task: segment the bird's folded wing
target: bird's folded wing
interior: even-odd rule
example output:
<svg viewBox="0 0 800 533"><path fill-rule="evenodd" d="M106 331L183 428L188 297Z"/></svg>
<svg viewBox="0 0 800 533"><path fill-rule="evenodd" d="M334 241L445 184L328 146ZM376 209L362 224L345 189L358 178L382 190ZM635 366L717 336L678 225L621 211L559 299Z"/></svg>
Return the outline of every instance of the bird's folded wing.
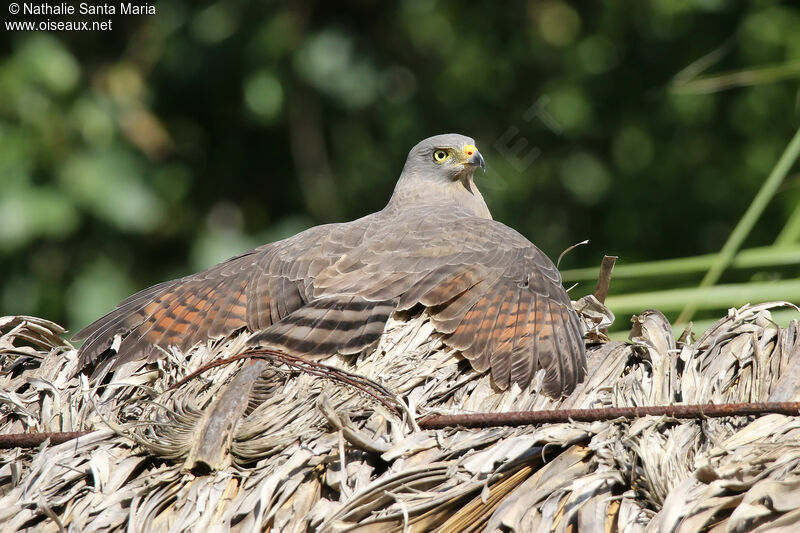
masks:
<svg viewBox="0 0 800 533"><path fill-rule="evenodd" d="M260 332L252 342L276 345L309 356L358 352L377 340L391 311L421 304L429 308L434 326L444 335L447 343L463 352L477 370L491 369L496 383L503 388L514 382L527 385L537 368L546 368L545 386L548 394L568 393L583 376L585 359L580 325L560 282L558 271L549 259L521 235L502 224L453 211L422 208L397 215L381 213L347 224L319 226L283 241L258 248L200 273L149 288L121 302L117 308L76 335L87 340L79 351L82 365L94 362L111 344L115 334L123 337L114 364L157 356L156 346L174 345L186 349L200 341L225 336L244 328Z"/></svg>
<svg viewBox="0 0 800 533"><path fill-rule="evenodd" d="M463 353L477 370L491 369L496 384L504 388L513 382L526 386L538 368L546 369L544 387L551 396L570 392L585 374L585 356L582 329L554 265L545 255L519 233L495 221L461 216L457 212L409 210L320 273L314 281L314 297L348 294L376 301L396 300L401 310L421 303L429 308L434 326L445 335L445 342Z"/></svg>

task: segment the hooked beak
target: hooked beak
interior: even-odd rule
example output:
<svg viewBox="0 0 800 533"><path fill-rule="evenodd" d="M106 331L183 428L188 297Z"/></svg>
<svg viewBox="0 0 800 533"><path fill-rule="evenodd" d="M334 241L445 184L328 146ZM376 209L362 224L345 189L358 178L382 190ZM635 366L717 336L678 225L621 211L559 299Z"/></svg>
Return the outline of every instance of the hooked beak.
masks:
<svg viewBox="0 0 800 533"><path fill-rule="evenodd" d="M470 165L474 168L475 167L479 167L486 171L486 164L482 156L475 146L471 144L469 144L463 147L463 153L462 160L464 165Z"/></svg>
<svg viewBox="0 0 800 533"><path fill-rule="evenodd" d="M467 162L471 165L475 167L480 167L485 173L486 169L486 164L484 159L479 152L475 152L470 158Z"/></svg>

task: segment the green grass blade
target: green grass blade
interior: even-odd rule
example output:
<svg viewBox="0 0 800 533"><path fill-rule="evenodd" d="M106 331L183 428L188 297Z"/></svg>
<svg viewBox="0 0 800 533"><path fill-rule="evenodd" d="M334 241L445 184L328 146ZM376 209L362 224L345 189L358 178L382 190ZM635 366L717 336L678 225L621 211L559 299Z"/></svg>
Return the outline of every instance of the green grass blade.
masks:
<svg viewBox="0 0 800 533"><path fill-rule="evenodd" d="M775 246L790 246L794 244L800 243L800 205L798 205L791 214L787 222L778 236L775 241Z"/></svg>
<svg viewBox="0 0 800 533"><path fill-rule="evenodd" d="M738 307L747 303L759 303L769 301L788 301L793 303L800 302L800 279L722 285L706 287L686 288L635 293L622 295L610 296L606 299L606 304L615 314L638 313L646 309L656 309L666 312L678 311L688 304L697 309L714 309Z"/></svg>
<svg viewBox="0 0 800 533"><path fill-rule="evenodd" d="M799 128L782 155L758 192L745 213L736 226L714 262L701 282L699 287L708 287L714 285L719 279L722 273L726 269L768 204L790 169L800 154L800 130ZM689 321L697 308L690 304L683 309L676 323L680 324Z"/></svg>
<svg viewBox="0 0 800 533"><path fill-rule="evenodd" d="M718 254L707 254L698 256L628 264L618 262L613 273L613 279L625 279L655 277L697 273L707 271L713 264ZM800 244L794 245L761 247L742 250L734 256L729 268L737 269L774 267L788 265L800 265ZM589 267L562 271L562 277L565 282L588 281L593 281L597 279L599 272L599 267Z"/></svg>
<svg viewBox="0 0 800 533"><path fill-rule="evenodd" d="M680 79L673 82L670 89L675 94L709 94L737 87L760 85L800 77L800 63L794 62L785 64L723 73L698 77L686 80Z"/></svg>

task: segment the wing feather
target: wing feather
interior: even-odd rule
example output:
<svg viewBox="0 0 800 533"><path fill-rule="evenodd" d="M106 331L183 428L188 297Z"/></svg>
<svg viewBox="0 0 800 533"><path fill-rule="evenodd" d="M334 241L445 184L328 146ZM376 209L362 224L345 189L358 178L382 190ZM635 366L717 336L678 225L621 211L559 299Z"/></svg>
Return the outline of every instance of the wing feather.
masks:
<svg viewBox="0 0 800 533"><path fill-rule="evenodd" d="M113 367L131 360L151 358L156 346L176 345L185 348L205 340L229 335L242 328L252 326L261 329L286 316L304 304L300 289L286 274L293 273L302 283L308 276L301 269L324 268L325 258L316 258L315 262L301 258L316 248L337 225L315 227L286 240L260 247L230 259L205 271L148 288L124 300L111 312L83 329L75 338L86 339L79 352L81 366L93 363L110 347L115 335L123 335L123 340L114 359ZM339 257L328 257L328 264Z"/></svg>
<svg viewBox="0 0 800 533"><path fill-rule="evenodd" d="M554 264L522 235L496 221L478 218L470 211L454 206L443 209L427 205L393 211L389 209L347 224L319 226L285 240L255 249L201 273L153 286L124 300L115 310L78 333L88 341L81 348L81 363L94 362L110 345L115 334L124 336L117 358L119 362L149 356L156 347L172 344L185 348L208 338L226 336L243 327L258 333L251 342L275 345L300 354L314 356L335 353L355 353L373 344L379 338L391 312L421 304L427 307L433 324L450 346L461 351L477 371L491 370L495 383L502 389L513 383L527 386L537 368L545 369L545 391L553 395L569 393L585 373L585 355L580 325Z"/></svg>

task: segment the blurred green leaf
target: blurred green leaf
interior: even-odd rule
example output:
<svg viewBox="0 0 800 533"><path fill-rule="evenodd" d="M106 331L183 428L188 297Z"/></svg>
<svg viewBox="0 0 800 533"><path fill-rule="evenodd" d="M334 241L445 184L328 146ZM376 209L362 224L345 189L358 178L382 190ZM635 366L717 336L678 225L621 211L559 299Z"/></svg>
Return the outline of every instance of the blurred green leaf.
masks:
<svg viewBox="0 0 800 533"><path fill-rule="evenodd" d="M0 250L14 250L39 237L61 238L72 233L76 229L79 218L77 211L68 199L49 186L35 188L6 188L0 198Z"/></svg>
<svg viewBox="0 0 800 533"><path fill-rule="evenodd" d="M201 41L208 44L216 44L228 38L236 31L238 24L238 18L232 8L232 4L227 4L223 2L217 2L199 11L193 18L192 27L193 34Z"/></svg>
<svg viewBox="0 0 800 533"><path fill-rule="evenodd" d="M16 59L33 81L41 84L46 88L54 93L65 93L75 88L80 75L80 66L75 58L60 40L48 34L39 32L25 37L17 54Z"/></svg>
<svg viewBox="0 0 800 533"><path fill-rule="evenodd" d="M329 30L315 35L304 44L296 54L294 64L297 71L310 83L323 92L328 94L347 107L360 108L370 104L377 95L377 73L368 60L356 53L352 37L339 31Z"/></svg>
<svg viewBox="0 0 800 533"><path fill-rule="evenodd" d="M142 180L142 168L132 156L120 150L85 152L68 160L59 174L60 183L66 193L95 215L104 219L120 229L139 232L151 230L157 226L164 215L163 203Z"/></svg>
<svg viewBox="0 0 800 533"><path fill-rule="evenodd" d="M98 317L112 310L119 301L133 293L135 287L125 273L121 264L109 258L98 258L78 273L69 287L67 294L67 306L70 323L74 325L73 333L87 325Z"/></svg>
<svg viewBox="0 0 800 533"><path fill-rule="evenodd" d="M577 199L582 205L593 205L599 203L604 197L611 183L611 177L601 161L587 152L579 152L566 157L562 162L560 171L561 179L565 186Z"/></svg>
<svg viewBox="0 0 800 533"><path fill-rule="evenodd" d="M245 101L250 112L260 119L268 122L274 119L281 110L283 105L284 95L280 80L267 70L263 70L255 73L245 80L244 92Z"/></svg>

